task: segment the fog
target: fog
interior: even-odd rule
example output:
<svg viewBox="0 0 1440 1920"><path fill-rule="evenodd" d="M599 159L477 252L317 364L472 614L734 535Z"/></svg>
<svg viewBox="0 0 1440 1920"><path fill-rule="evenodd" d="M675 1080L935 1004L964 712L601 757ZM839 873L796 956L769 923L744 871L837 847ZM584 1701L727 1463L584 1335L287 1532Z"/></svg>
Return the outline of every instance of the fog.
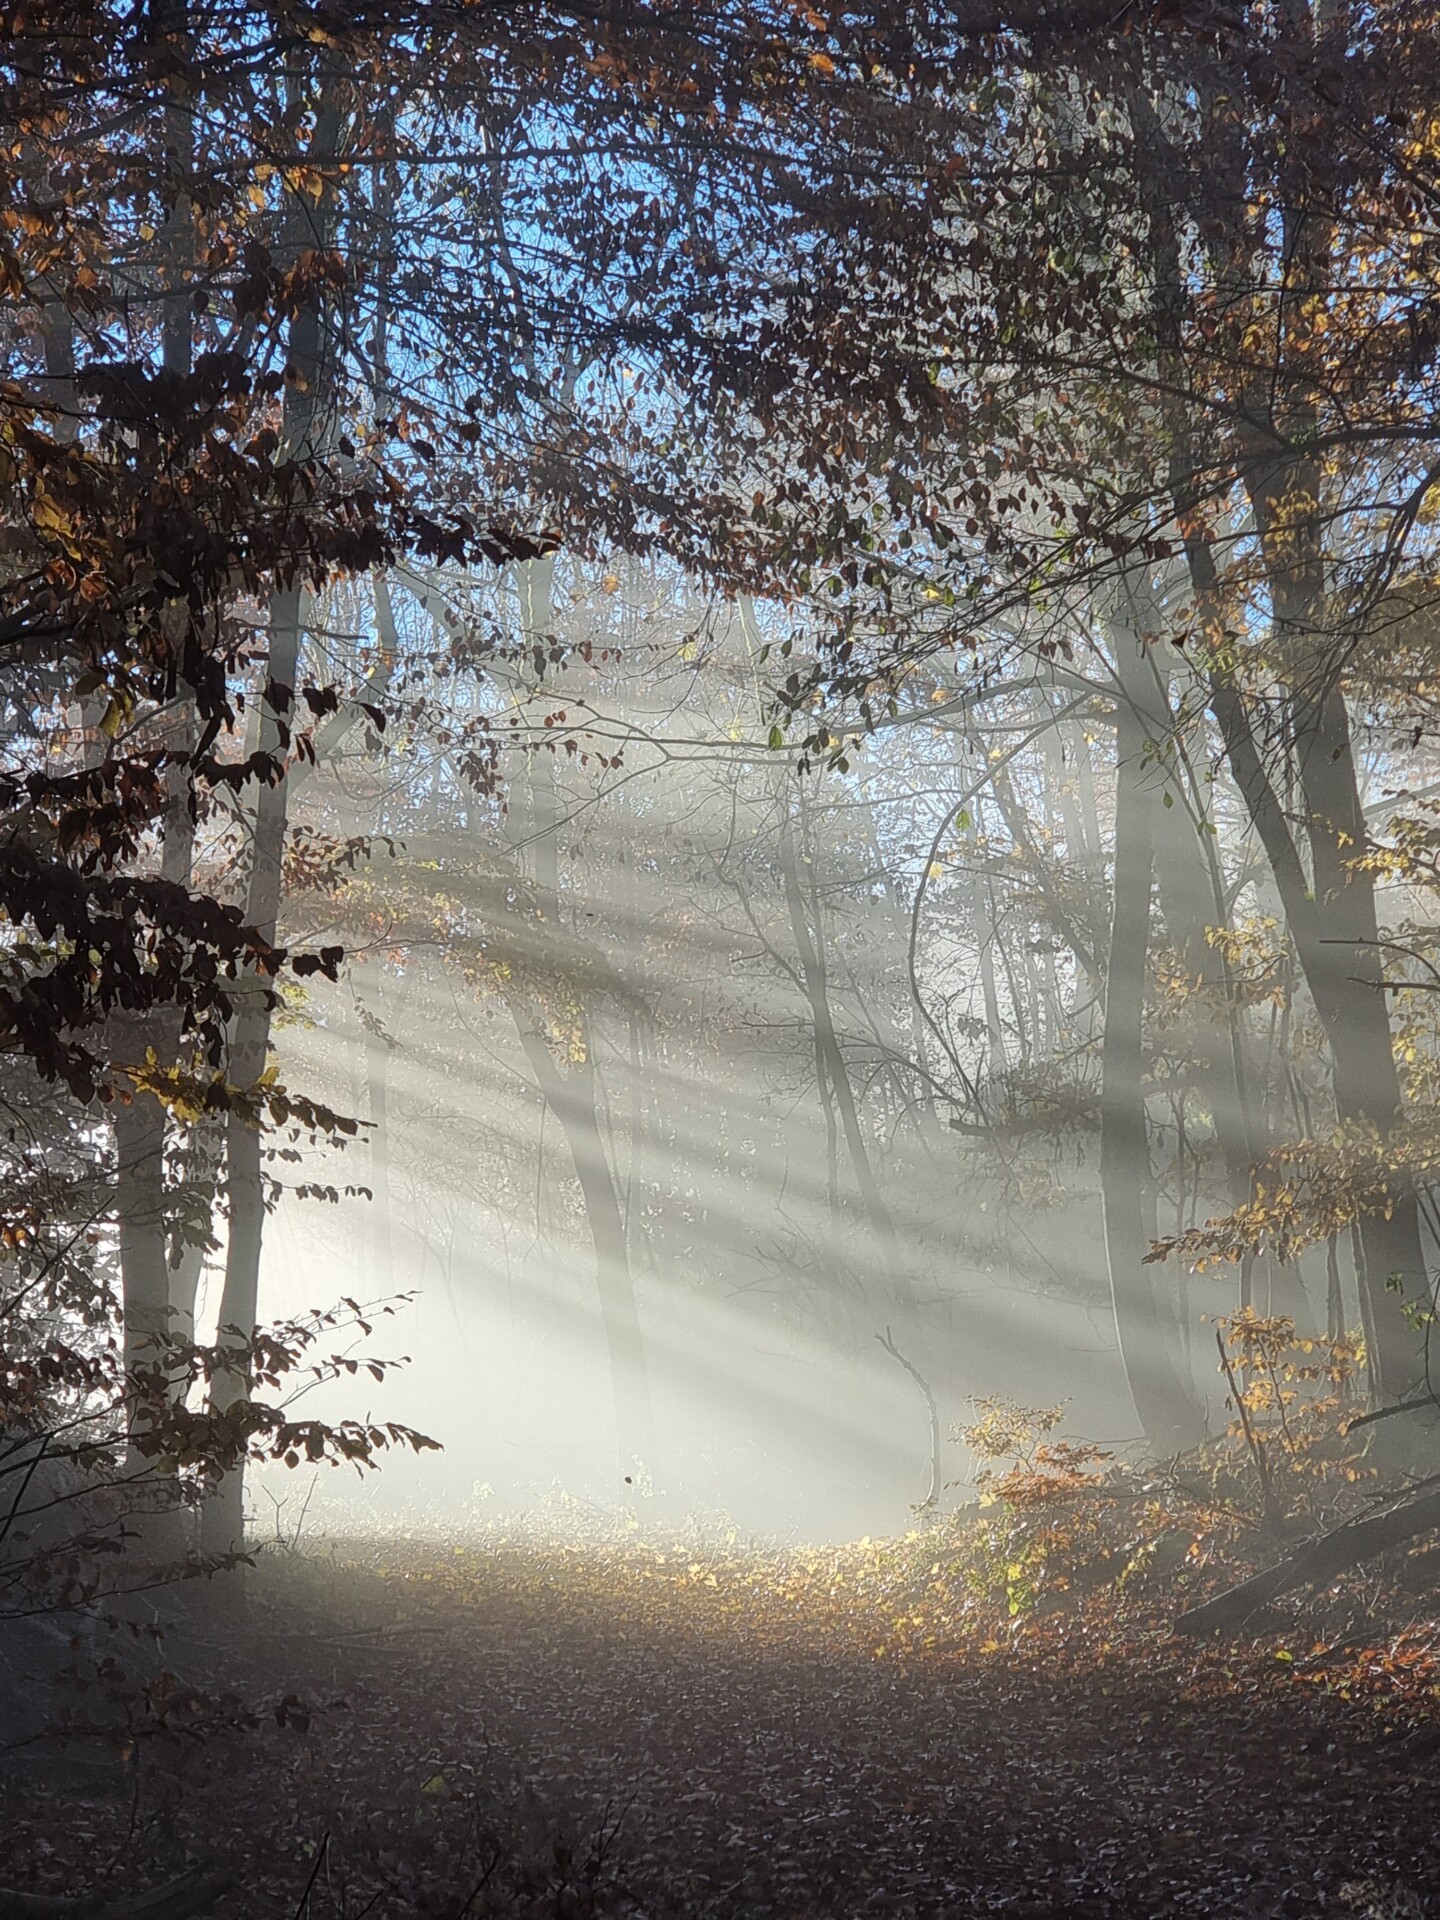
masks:
<svg viewBox="0 0 1440 1920"><path fill-rule="evenodd" d="M1440 0L841 7L782 0L25 3L0 36L0 1920L914 1920L1423 1915L1440 1880L1440 706Z"/></svg>
<svg viewBox="0 0 1440 1920"><path fill-rule="evenodd" d="M1063 701L1036 671L958 716L944 664L915 681L913 720L856 742L843 769L765 734L755 678L756 650L788 632L777 609L705 605L680 577L542 563L491 580L439 575L399 582L377 636L374 599L353 594L322 623L347 667L367 671L387 644L408 697L387 738L355 728L297 797L299 845L329 850L294 885L294 929L345 941L348 973L289 995L276 1035L278 1078L362 1123L353 1141L271 1159L277 1209L265 1233L261 1311L278 1317L345 1297L405 1303L363 1349L409 1363L362 1394L351 1376L311 1389L310 1412L364 1411L415 1425L444 1451L388 1460L377 1476L255 1477L256 1526L456 1526L572 1500L806 1541L892 1531L973 1496L971 1458L955 1434L987 1395L1064 1410L1064 1431L1137 1458L1146 1446L1117 1344L1095 1149L1096 982L1116 750L1106 660ZM1161 1093L1150 1096L1157 1162L1141 1185L1152 1239L1216 1210L1204 1098L1184 1115ZM1159 1270L1193 1391L1223 1427L1209 1320L1234 1306L1235 1270L1189 1273L1175 1261ZM1325 1323L1325 1275L1309 1265L1261 1270L1262 1307ZM510 656L469 672L467 635L509 625ZM322 868L362 838L365 850L336 890ZM934 1394L942 1444L935 1474L927 1387ZM213 1272L202 1287L200 1322L217 1309ZM483 780L457 770L479 750Z"/></svg>

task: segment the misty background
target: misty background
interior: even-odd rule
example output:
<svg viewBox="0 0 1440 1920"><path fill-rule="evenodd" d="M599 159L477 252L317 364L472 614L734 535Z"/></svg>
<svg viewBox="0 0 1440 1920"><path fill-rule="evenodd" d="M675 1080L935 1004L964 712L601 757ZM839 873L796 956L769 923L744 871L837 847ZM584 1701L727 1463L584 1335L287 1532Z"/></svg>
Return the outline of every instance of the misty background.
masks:
<svg viewBox="0 0 1440 1920"><path fill-rule="evenodd" d="M1076 631L1085 669L1022 671L977 695L954 662L912 676L904 722L855 740L843 772L768 734L757 655L788 632L776 610L704 602L675 573L609 572L547 558L497 576L396 574L381 592L334 593L315 623L338 673L370 673L384 656L402 711L385 735L357 725L297 795L286 927L346 943L347 975L289 991L276 1035L278 1075L365 1124L351 1144L268 1164L278 1208L265 1237L261 1312L273 1318L348 1295L370 1302L413 1296L370 1345L411 1361L361 1403L436 1437L444 1453L393 1461L363 1484L257 1474L254 1524L284 1534L299 1523L449 1524L571 1497L607 1507L634 1502L806 1540L892 1530L969 1495L971 1460L951 1434L984 1395L1065 1407L1065 1431L1138 1456L1144 1444L1117 1346L1102 1224L1095 1140L1117 687L1102 635ZM1185 1229L1216 1210L1205 1095L1186 1083L1196 1021L1175 1009L1148 1090L1156 1167L1142 1188L1149 1236ZM1207 769L1203 791L1251 945L1252 1024L1278 1123L1312 1095L1283 1031L1297 1016L1275 988L1274 909L1222 777ZM1224 1428L1210 1319L1234 1308L1236 1269L1192 1273L1162 1268L1193 1389ZM1320 1255L1260 1267L1260 1302L1309 1331L1355 1320L1352 1270ZM306 870L307 847L353 850L341 886ZM355 1381L316 1388L316 1408L357 1410ZM936 1491L928 1386L944 1436ZM214 1272L202 1282L199 1319L215 1308ZM1200 842L1185 819L1177 861ZM483 635L489 671L467 669Z"/></svg>

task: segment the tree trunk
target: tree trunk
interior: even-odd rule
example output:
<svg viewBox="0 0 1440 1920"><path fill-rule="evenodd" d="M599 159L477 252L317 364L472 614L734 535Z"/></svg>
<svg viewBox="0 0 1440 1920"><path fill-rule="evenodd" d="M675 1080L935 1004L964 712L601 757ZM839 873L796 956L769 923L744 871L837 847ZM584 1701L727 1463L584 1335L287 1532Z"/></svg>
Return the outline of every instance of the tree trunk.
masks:
<svg viewBox="0 0 1440 1920"><path fill-rule="evenodd" d="M1153 1267L1148 1267L1143 1195L1151 1175L1143 1081L1143 1028L1154 857L1153 802L1142 763L1147 733L1141 716L1123 694L1117 705L1113 909L1106 979L1102 1061L1100 1179L1107 1260L1118 1343L1130 1391L1146 1437L1158 1458L1167 1459L1197 1444L1205 1436L1204 1414L1182 1362L1173 1317L1157 1293ZM1117 653L1136 644L1123 630L1117 638ZM1118 664L1123 688L1129 662Z"/></svg>
<svg viewBox="0 0 1440 1920"><path fill-rule="evenodd" d="M899 1237L874 1171L861 1128L850 1075L836 1034L822 955L810 923L800 880L792 822L787 803L782 818L779 854L782 881L803 978L817 1052L829 1082L859 1194L869 1219L898 1312L912 1310L914 1297Z"/></svg>
<svg viewBox="0 0 1440 1920"><path fill-rule="evenodd" d="M1244 479L1259 535L1272 611L1275 659L1288 687L1289 739L1298 757L1313 875L1306 873L1287 818L1259 750L1242 689L1232 666L1233 636L1227 629L1225 595L1200 504L1202 463L1191 417L1177 407L1171 420L1171 486L1209 666L1210 701L1231 771L1268 859L1294 944L1331 1051L1336 1112L1340 1121L1374 1128L1383 1141L1400 1114L1400 1097L1379 955L1373 874L1352 865L1365 848L1366 836L1335 637L1328 632L1325 473L1313 453L1316 393L1324 380L1325 342L1306 316L1325 311L1310 290L1331 284L1333 235L1327 222L1305 210L1305 194L1283 178L1292 163L1282 152L1279 204L1286 208L1283 255L1286 279L1282 357L1268 390L1249 396L1270 431L1256 442ZM1360 1300L1369 1350L1372 1394L1378 1399L1405 1398L1424 1376L1423 1341L1407 1323L1392 1278L1413 1302L1426 1283L1415 1196L1408 1182L1396 1181L1385 1209L1360 1221ZM1170 217L1157 213L1155 235L1162 364L1178 393L1182 352L1172 317L1179 308L1182 268ZM1313 25L1307 8L1284 10L1285 32L1307 43Z"/></svg>
<svg viewBox="0 0 1440 1920"><path fill-rule="evenodd" d="M656 1465L655 1432L645 1351L631 1271L624 1214L600 1129L593 1058L590 1052L588 1031L584 1034L585 1064L575 1070L562 1069L520 1005L511 1006L522 1045L538 1086L564 1134L579 1183L595 1255L597 1290L613 1388L619 1469L622 1476L633 1475L637 1464Z"/></svg>
<svg viewBox="0 0 1440 1920"><path fill-rule="evenodd" d="M1301 710L1299 735L1300 769L1314 873L1314 896L1324 915L1324 930L1314 942L1305 970L1331 1049L1336 1110L1341 1119L1374 1128L1383 1141L1400 1119L1402 1098L1383 980L1373 874L1350 865L1367 844L1344 694L1333 687L1320 702ZM1395 1183L1389 1214L1371 1214L1359 1222L1367 1277L1366 1300L1373 1344L1372 1373L1377 1394L1389 1399L1405 1399L1425 1381L1424 1341L1404 1320L1403 1304L1422 1302L1426 1283L1416 1195L1410 1183Z"/></svg>
<svg viewBox="0 0 1440 1920"><path fill-rule="evenodd" d="M1168 792L1181 803L1156 810L1157 889L1169 938L1197 991L1189 993L1198 1082L1207 1099L1224 1169L1231 1210L1252 1201L1255 1169L1267 1143L1266 1116L1253 1098L1245 1056L1245 1034L1227 960L1210 942L1209 929L1228 924L1223 875L1211 839L1196 827L1205 824L1204 799L1172 711L1168 675L1152 670L1155 709L1150 722L1156 738L1169 737L1175 744L1175 764ZM1248 1254L1241 1264L1238 1305L1243 1309L1252 1304L1254 1260ZM1307 1312L1302 1288L1297 1301L1297 1326L1302 1326Z"/></svg>
<svg viewBox="0 0 1440 1920"><path fill-rule="evenodd" d="M173 1233L176 1215L182 1218L195 1214L197 1196L213 1220L224 1135L211 1118L195 1124L185 1149L181 1179L170 1209ZM172 1244L169 1251L170 1326L175 1339L192 1342L195 1336L195 1305L207 1248L192 1233L180 1244Z"/></svg>
<svg viewBox="0 0 1440 1920"><path fill-rule="evenodd" d="M987 1066L991 1085L997 1097L1004 1083L1008 1064L1000 1012L994 964L994 927L988 876L977 867L971 876L970 900L972 931L977 953L977 964L980 976L987 1045ZM978 799L976 805L977 830L981 815Z"/></svg>
<svg viewBox="0 0 1440 1920"><path fill-rule="evenodd" d="M657 1445L647 1362L634 1286L627 1226L618 1183L600 1124L590 1012L581 986L575 986L582 1061L572 1069L556 1061L530 1002L518 994L507 1001L539 1091L561 1127L576 1173L595 1256L597 1294L611 1377L619 1468L622 1478L632 1478L638 1461L653 1469L657 1464ZM510 824L512 839L535 879L536 925L519 929L522 939L537 941L538 930L547 930L553 944L561 933L559 830L561 810L553 755L531 755L522 789L523 804ZM519 568L521 632L533 652L537 681L544 665L553 623L554 559L546 555ZM553 950L548 957L564 964L564 950Z"/></svg>
<svg viewBox="0 0 1440 1920"><path fill-rule="evenodd" d="M136 1091L130 1103L116 1110L117 1196L127 1371L158 1364L166 1337L172 1332L164 1169L168 1119L164 1106L151 1095ZM184 185L193 173L193 109L181 81L167 95L164 122L167 161L176 183L168 198L162 237L162 362L167 373L184 376L191 368L193 317L190 301L195 249L194 209ZM189 768L183 764L166 768L167 801L162 822L161 874L176 885L190 884L195 834ZM173 1065L178 1036L169 1020L150 1020L133 1034L137 1066L150 1046L162 1066ZM188 52L188 0L160 0L155 24L173 40L178 55ZM188 752L194 744L193 715L183 688L175 746ZM65 354L73 368L73 345Z"/></svg>
<svg viewBox="0 0 1440 1920"><path fill-rule="evenodd" d="M306 595L293 581L271 595L266 689L260 706L259 751L278 763L279 775L261 786L256 803L246 911L247 924L268 944L274 941L278 921L289 797L285 768L300 659ZM225 1123L229 1228L219 1322L221 1343L229 1332L248 1342L256 1326L264 1215L262 1139L259 1128L234 1111ZM324 350L323 317L318 296L312 296L290 322L289 359L297 377L285 386L283 440L290 457L303 460L314 454L333 373ZM252 966L234 996L237 1006L231 1042L228 1079L241 1092L252 1093L265 1071L274 992L262 970ZM206 1505L201 1536L207 1551L229 1552L243 1545L243 1465L225 1477ZM302 201L298 189L291 195L288 244L291 253L315 241L318 220L322 239L334 223L333 189L326 185L319 210ZM342 117L339 84L332 76L324 84L310 150L323 161L338 152ZM243 1359L218 1371L211 1387L211 1408L221 1415L249 1397L250 1383Z"/></svg>
<svg viewBox="0 0 1440 1920"><path fill-rule="evenodd" d="M256 1326L265 1205L262 1130L239 1112L231 1112L226 1119L226 1185L229 1223L218 1333L222 1345L228 1335L248 1342ZM266 943L274 940L278 919L288 799L284 777L261 788L255 812L246 921ZM260 751L282 758L289 732L285 721L300 659L301 590L289 589L272 598L267 694L261 712ZM237 1090L252 1093L265 1072L274 992L260 969L251 968L241 985L231 1042L228 1079ZM243 1542L243 1469L227 1475L206 1505L203 1538L208 1551L229 1552ZM249 1369L239 1360L216 1374L211 1387L211 1407L221 1415L249 1397Z"/></svg>
<svg viewBox="0 0 1440 1920"><path fill-rule="evenodd" d="M149 1095L136 1092L128 1104L117 1105L114 1122L117 1151L116 1203L124 1308L124 1359L127 1375L163 1365L166 1337L169 1331L169 1285L163 1159L165 1140L165 1109ZM144 1459L131 1449L132 1463Z"/></svg>
<svg viewBox="0 0 1440 1920"><path fill-rule="evenodd" d="M1218 667L1210 673L1211 700L1234 778L1267 855L1295 947L1331 1052L1336 1113L1341 1122L1373 1127L1383 1141L1400 1116L1401 1097L1383 988L1373 874L1352 867L1367 842L1344 695L1319 651L1318 560L1298 568L1286 557L1296 529L1280 527L1279 478L1255 475L1250 483L1256 514L1269 550L1276 622L1294 671L1321 688L1294 697L1291 722L1306 812L1314 884L1306 872L1258 747L1242 694L1227 671ZM1377 1399L1403 1399L1424 1380L1424 1343L1404 1318L1404 1301L1418 1298L1426 1280L1416 1200L1410 1184L1396 1181L1388 1213L1369 1214L1358 1222L1363 1266L1360 1297L1369 1350L1372 1392ZM1208 545L1191 542L1191 570L1201 608L1212 606L1219 589Z"/></svg>
<svg viewBox="0 0 1440 1920"><path fill-rule="evenodd" d="M389 1127L389 1091L390 1043L386 1032L365 1031L366 1105L371 1130L369 1136L371 1203L371 1231L367 1238L367 1264L371 1292L377 1297L388 1297L393 1290L393 1260L391 1230L391 1131ZM372 1004L377 1019L384 1005L383 978L377 971Z"/></svg>

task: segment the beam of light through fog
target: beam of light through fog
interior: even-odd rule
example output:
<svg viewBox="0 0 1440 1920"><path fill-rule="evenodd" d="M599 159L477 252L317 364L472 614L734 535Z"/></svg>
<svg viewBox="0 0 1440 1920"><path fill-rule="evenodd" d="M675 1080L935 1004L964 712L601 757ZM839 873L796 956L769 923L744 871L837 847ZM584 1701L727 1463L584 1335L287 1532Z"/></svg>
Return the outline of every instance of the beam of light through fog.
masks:
<svg viewBox="0 0 1440 1920"><path fill-rule="evenodd" d="M794 778L787 764L734 746L757 728L733 629L700 671L673 642L640 650L639 684L562 683L531 697L537 714L585 701L583 742L652 732L687 742L683 755L637 747L622 776L581 772L575 758L506 754L510 814L444 793L444 760L415 741L311 791L331 831L393 834L401 850L371 863L352 980L318 985L277 1038L281 1079L368 1121L383 1073L385 1125L299 1177L375 1190L334 1205L285 1197L266 1237L262 1308L273 1315L339 1298L419 1295L369 1346L412 1363L374 1388L347 1380L313 1395L315 1412L359 1411L412 1423L444 1443L444 1454L390 1462L363 1486L328 1479L315 1509L450 1526L487 1508L532 1508L556 1488L601 1505L652 1497L666 1513L728 1514L745 1530L815 1539L905 1527L927 1484L927 1413L918 1387L876 1340L886 1327L935 1388L947 1433L980 1394L1067 1405L1067 1429L1124 1446L1138 1433L1114 1341L1093 1165L1071 1152L1063 1200L1001 1216L996 1193L973 1181L941 1116L922 1125L914 1097L897 1097L914 1031L905 960L906 902L887 894L877 862L906 887L967 773L948 738L892 735L870 746L859 775ZM565 1136L541 1095L491 964L544 975L538 1004L561 1005L579 976L594 1061L594 1119L621 1210L655 1422L654 1453L626 1486L616 1452L616 1390L597 1293L596 1254ZM779 865L786 831L823 938L837 1032L900 1249L883 1254L832 1111L828 1145L804 984ZM980 1062L986 1021L1023 989L1004 978L986 1003L962 865L927 923L919 961L942 1020ZM485 962L468 973L441 941L395 930L395 897L439 895ZM516 914L512 888L547 834L559 892L551 909ZM546 833L525 838L524 787L538 768L551 785ZM1227 1306L1225 1280L1190 1280L1192 1315ZM944 1472L963 1498L968 1455L948 1445ZM1020 725L1001 711L992 717L1007 745Z"/></svg>

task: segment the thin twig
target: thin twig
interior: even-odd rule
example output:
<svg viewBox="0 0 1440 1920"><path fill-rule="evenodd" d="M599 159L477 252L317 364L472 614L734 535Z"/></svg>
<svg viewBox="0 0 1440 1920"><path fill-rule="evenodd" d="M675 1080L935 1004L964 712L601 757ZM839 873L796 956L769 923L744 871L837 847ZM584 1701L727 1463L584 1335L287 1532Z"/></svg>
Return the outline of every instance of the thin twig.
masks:
<svg viewBox="0 0 1440 1920"><path fill-rule="evenodd" d="M893 1340L891 1329L887 1326L883 1335L876 1334L877 1342L907 1371L921 1389L925 1397L929 1414L931 1451L929 1487L920 1509L928 1513L938 1505L942 1477L941 1446L941 1427L936 1397L929 1383L914 1365L900 1351Z"/></svg>
<svg viewBox="0 0 1440 1920"><path fill-rule="evenodd" d="M305 1920L309 1912L310 1897L322 1865L327 1857L330 1835L327 1830L322 1839L316 1857L295 1913L294 1920Z"/></svg>
<svg viewBox="0 0 1440 1920"><path fill-rule="evenodd" d="M1281 1517L1271 1480L1267 1458L1262 1444L1254 1432L1250 1419L1248 1406L1237 1382L1221 1331L1216 1328L1216 1342L1222 1367L1230 1387L1233 1401L1239 1414L1247 1444L1255 1461L1260 1482L1267 1525L1274 1525Z"/></svg>
<svg viewBox="0 0 1440 1920"><path fill-rule="evenodd" d="M456 1920L467 1920L476 1900L482 1892L492 1877L501 1859L501 1849L497 1846L491 1859L483 1873L472 1889L456 1916Z"/></svg>

